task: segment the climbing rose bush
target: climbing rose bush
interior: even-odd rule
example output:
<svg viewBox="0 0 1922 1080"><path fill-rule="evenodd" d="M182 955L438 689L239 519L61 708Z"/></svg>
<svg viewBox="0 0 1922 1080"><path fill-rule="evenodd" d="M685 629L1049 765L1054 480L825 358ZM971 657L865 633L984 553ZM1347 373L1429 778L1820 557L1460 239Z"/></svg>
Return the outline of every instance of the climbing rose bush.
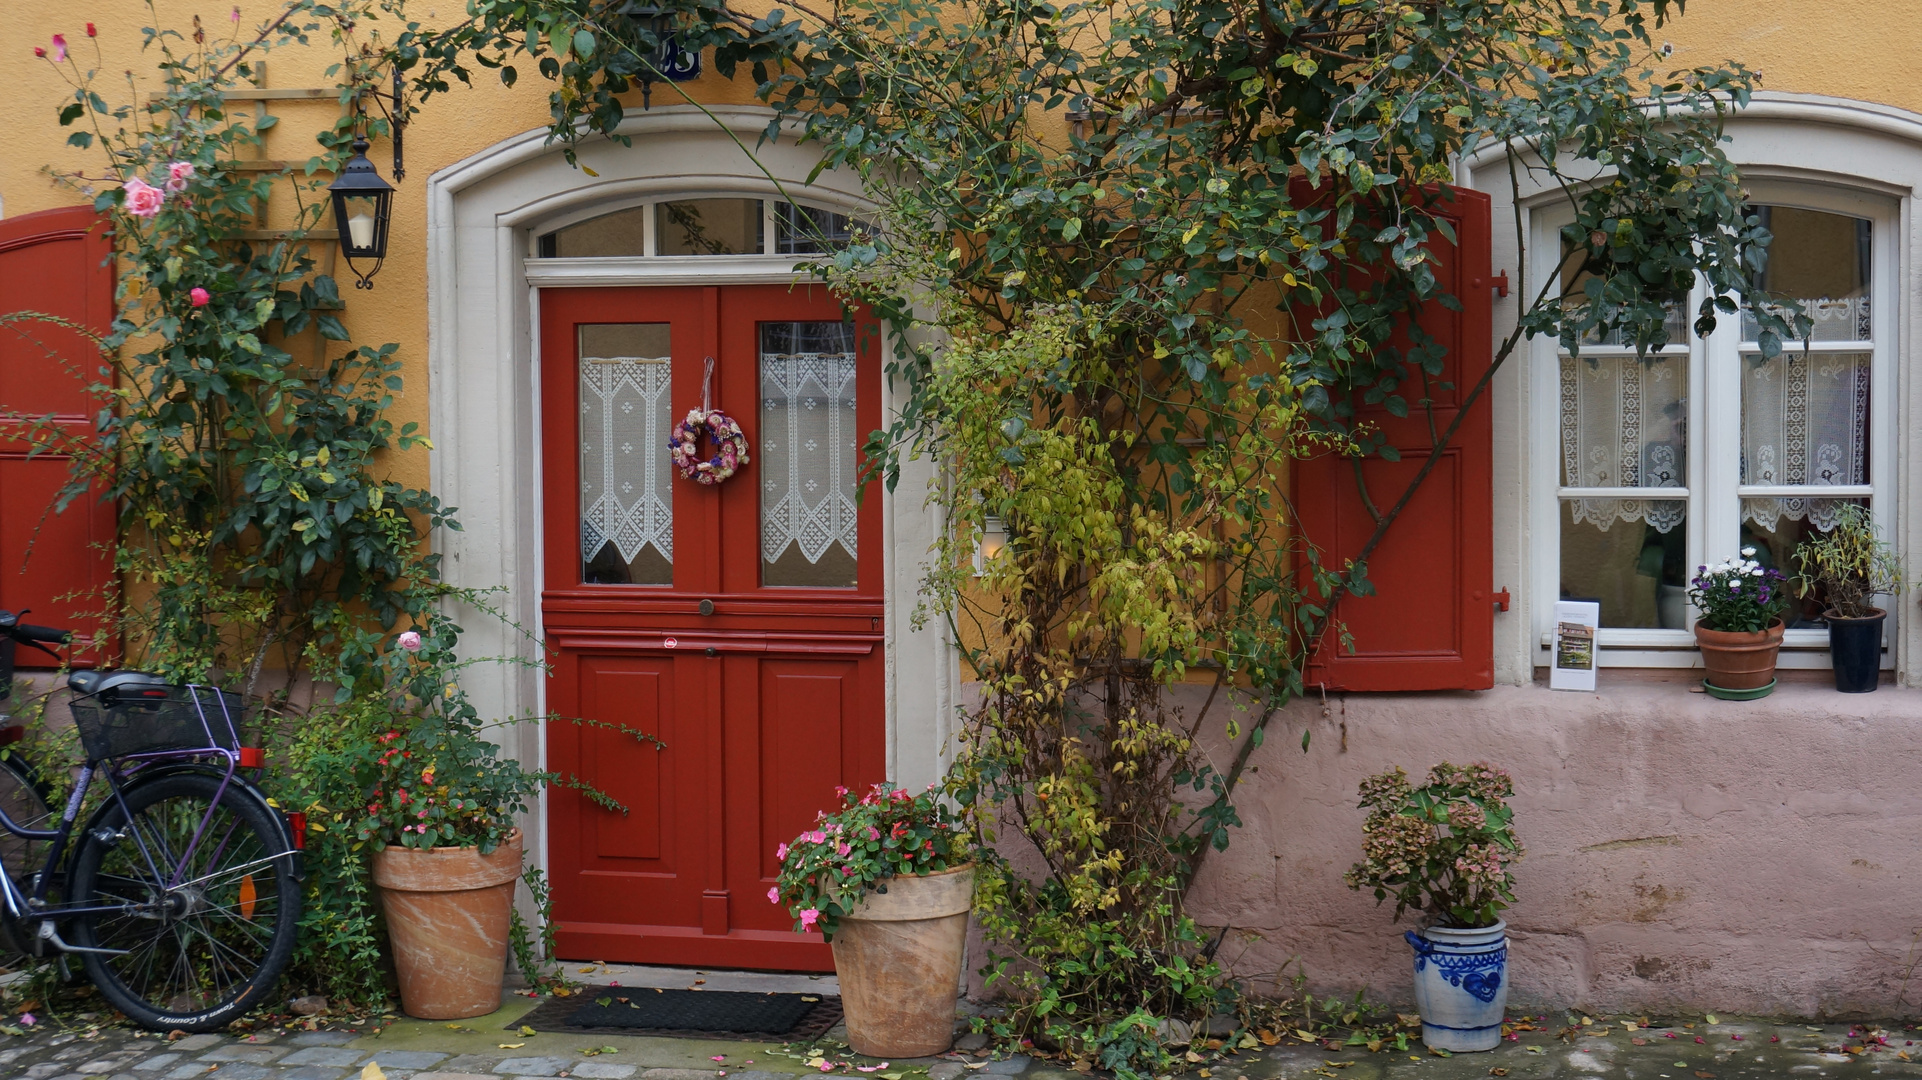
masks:
<svg viewBox="0 0 1922 1080"><path fill-rule="evenodd" d="M839 812L820 814L813 828L775 849L782 863L778 884L767 893L770 902L787 905L799 931L815 930L831 941L841 919L857 906L870 888L885 894L888 878L928 874L963 866L976 857L970 833L933 787L917 795L885 783L857 799L844 787L835 788L844 803Z"/></svg>
<svg viewBox="0 0 1922 1080"><path fill-rule="evenodd" d="M1433 925L1469 928L1492 926L1499 920L1499 912L1514 902L1514 878L1509 868L1525 851L1512 826L1512 812L1505 800L1514 793L1512 779L1504 770L1483 762L1463 768L1443 761L1432 768L1426 784L1416 788L1400 766L1362 781L1359 807L1371 811L1363 824L1363 858L1344 877L1352 889L1372 888L1379 904L1392 895L1396 899L1395 920L1410 908L1426 912Z"/></svg>

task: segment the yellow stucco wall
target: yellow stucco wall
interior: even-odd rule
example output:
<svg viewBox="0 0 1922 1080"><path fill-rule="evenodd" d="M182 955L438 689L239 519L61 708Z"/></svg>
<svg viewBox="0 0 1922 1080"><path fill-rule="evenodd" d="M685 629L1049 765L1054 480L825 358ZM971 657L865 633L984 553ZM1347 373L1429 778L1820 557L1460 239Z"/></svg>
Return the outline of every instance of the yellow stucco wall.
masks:
<svg viewBox="0 0 1922 1080"><path fill-rule="evenodd" d="M96 84L111 105L134 102L124 73L131 68L140 100L157 88L157 51L140 52L140 28L150 24L144 6L133 0L78 6L58 0L10 0L0 24L0 71L3 75L10 121L0 127L0 215L7 218L82 201L73 191L56 183L49 171L102 176L102 154L65 145L71 129L57 126L57 110L71 100L71 87L48 62L32 55L58 32L66 37L72 56L83 70L97 65L103 74ZM336 269L348 309L341 315L356 344L399 343L406 386L391 415L397 425L412 421L427 426L426 180L432 173L499 141L546 125L548 85L523 56L518 87L508 91L490 70L476 68L473 89L460 85L427 101L405 134L406 179L397 184L388 256L371 293L353 290L344 263ZM339 114L335 101L271 103L270 111L282 119L269 133L264 156L302 162L319 150L312 138ZM335 81L324 72L339 56L324 31L310 44L268 52L267 88L331 87ZM199 13L211 33L232 31L228 3L157 0L160 26L187 31ZM705 104L752 101L752 83L706 76L685 86L688 93ZM393 478L410 485L428 487L428 453L419 450L393 457ZM413 3L409 15L432 27L464 8L460 0ZM277 3L241 0L242 26L250 40L261 23L282 10ZM382 174L393 182L391 147L382 139L368 153ZM655 86L654 105L679 104L674 86ZM389 18L366 27L390 40L399 27ZM100 34L90 43L83 30L90 17ZM290 196L277 191L277 211L283 215Z"/></svg>
<svg viewBox="0 0 1922 1080"><path fill-rule="evenodd" d="M1922 24L1922 0L1857 0L1819 5L1793 0L1694 0L1687 16L1660 31L1660 38L1674 44L1677 65L1735 58L1762 72L1765 89L1854 97L1922 112L1922 57L1913 28ZM523 60L520 86L510 91L481 69L473 89L461 87L429 101L406 134L407 179L398 186L388 260L372 294L348 291L347 325L358 343L397 342L407 367L407 387L393 412L396 422L426 422L426 255L424 195L427 175L502 139L543 126L547 115L545 84ZM101 171L100 154L67 147L53 115L69 94L58 74L31 51L63 32L84 67L95 60L82 26L89 15L99 24L103 71L140 74L139 94L152 88L153 56L140 56L139 34L146 12L132 0L89 6L54 0L12 0L0 25L0 71L5 72L9 122L0 126L0 214L10 217L77 201L47 175L47 169ZM275 103L272 110L284 118L266 147L268 156L299 160L313 153L311 135L333 117L333 103ZM328 86L322 70L336 59L324 33L308 48L275 51L269 61L269 87ZM184 29L198 11L213 32L232 29L223 5L157 0L162 23ZM689 93L708 103L751 100L751 84L708 77L686 86ZM427 454L418 451L394 460L396 478L411 484L427 485ZM459 0L416 1L409 14L431 26L460 11ZM257 0L242 4L242 27L254 27L278 8ZM103 83L115 102L129 99L124 83L109 77ZM384 142L371 155L384 174L392 165ZM675 89L659 87L656 103L675 103ZM370 28L391 36L396 27L387 20Z"/></svg>

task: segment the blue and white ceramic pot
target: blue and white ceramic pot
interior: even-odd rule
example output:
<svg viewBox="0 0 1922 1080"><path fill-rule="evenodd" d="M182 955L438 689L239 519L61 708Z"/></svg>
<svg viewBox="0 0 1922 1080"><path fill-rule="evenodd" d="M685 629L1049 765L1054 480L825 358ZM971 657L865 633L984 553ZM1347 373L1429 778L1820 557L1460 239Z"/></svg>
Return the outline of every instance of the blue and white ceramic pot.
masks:
<svg viewBox="0 0 1922 1080"><path fill-rule="evenodd" d="M1499 922L1492 927L1473 929L1434 927L1404 935L1414 950L1414 994L1422 1022L1424 1042L1430 1047L1454 1052L1487 1051L1498 1047L1508 990L1505 923Z"/></svg>

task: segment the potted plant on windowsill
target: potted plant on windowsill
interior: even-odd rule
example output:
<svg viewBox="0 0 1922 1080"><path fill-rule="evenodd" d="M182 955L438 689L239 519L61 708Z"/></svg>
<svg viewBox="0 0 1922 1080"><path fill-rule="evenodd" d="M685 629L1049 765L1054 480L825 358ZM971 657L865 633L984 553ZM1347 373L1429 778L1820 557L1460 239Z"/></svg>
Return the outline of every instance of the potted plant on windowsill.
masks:
<svg viewBox="0 0 1922 1080"><path fill-rule="evenodd" d="M884 783L858 799L837 787L845 805L834 814L822 814L813 828L776 850L782 864L779 878L768 899L788 906L799 931L819 931L832 945L850 1045L857 1053L880 1058L927 1057L947 1050L952 1043L958 991L973 893L975 853L971 834L933 788L917 796Z"/></svg>
<svg viewBox="0 0 1922 1080"><path fill-rule="evenodd" d="M382 662L389 682L386 693L355 698L341 719L365 734L347 741L331 765L350 778L359 799L338 826L374 848L372 870L384 912L404 1012L417 1018L444 1020L486 1015L501 1008L515 882L522 876L522 835L514 822L551 774L526 771L483 736L483 723L454 680L458 665L451 651L459 631L437 621L423 634L412 630L398 635Z"/></svg>
<svg viewBox="0 0 1922 1080"><path fill-rule="evenodd" d="M1705 688L1712 696L1735 699L1757 699L1772 692L1784 625L1780 616L1791 603L1785 575L1755 561L1756 548L1742 547L1739 558L1699 568L1688 595L1699 614L1695 634L1706 671Z"/></svg>
<svg viewBox="0 0 1922 1080"><path fill-rule="evenodd" d="M1886 611L1873 603L1878 596L1898 594L1903 584L1901 561L1889 545L1880 539L1869 511L1856 503L1838 506L1834 526L1825 533L1799 544L1794 553L1799 570L1795 582L1799 596L1817 596L1826 605L1823 615L1829 630L1832 667L1837 691L1854 693L1875 691L1879 680L1882 634Z"/></svg>
<svg viewBox="0 0 1922 1080"><path fill-rule="evenodd" d="M1443 761L1432 768L1425 785L1415 788L1400 767L1362 781L1359 806L1370 811L1363 825L1363 859L1344 876L1351 889L1372 888L1379 904L1391 895L1396 899L1395 921L1410 908L1426 914L1429 925L1403 935L1414 950L1414 995L1422 1023L1422 1037L1430 1048L1455 1052L1492 1050L1498 1045L1508 992L1506 926L1499 913L1514 901L1512 865L1524 855L1506 799L1514 794L1512 780L1504 770L1484 762L1463 768Z"/></svg>

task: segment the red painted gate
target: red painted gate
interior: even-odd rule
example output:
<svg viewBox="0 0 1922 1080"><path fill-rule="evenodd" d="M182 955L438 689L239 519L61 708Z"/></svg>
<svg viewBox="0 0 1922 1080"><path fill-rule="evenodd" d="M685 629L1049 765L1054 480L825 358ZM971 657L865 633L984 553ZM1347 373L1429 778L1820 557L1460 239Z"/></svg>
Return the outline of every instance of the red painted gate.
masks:
<svg viewBox="0 0 1922 1080"><path fill-rule="evenodd" d="M820 936L794 934L790 917L766 898L777 871L774 849L835 803L834 787L860 788L885 776L879 493L857 500L858 445L880 422L880 358L822 286L722 286L544 290L541 295L545 574L542 617L555 664L549 684L548 767L577 777L624 805L618 812L570 789L550 795L550 860L560 955L608 961L802 970L832 969ZM739 420L751 445L751 462L718 487L679 478L665 454L669 431L701 402L710 357L712 404Z"/></svg>
<svg viewBox="0 0 1922 1080"><path fill-rule="evenodd" d="M49 418L65 435L89 439L98 402L85 389L101 364L97 349L83 334L43 320L14 319L0 325L0 610L32 610L31 622L78 630L75 659L82 664L98 656L90 644L108 630L99 615L105 607L116 518L113 505L83 496L54 514L54 499L70 478L70 456L52 452L30 456L26 425ZM87 207L69 207L0 220L0 313L36 313L55 316L103 335L109 331L114 311L112 248L102 219ZM19 667L48 667L54 661L36 650L20 649L16 653Z"/></svg>

